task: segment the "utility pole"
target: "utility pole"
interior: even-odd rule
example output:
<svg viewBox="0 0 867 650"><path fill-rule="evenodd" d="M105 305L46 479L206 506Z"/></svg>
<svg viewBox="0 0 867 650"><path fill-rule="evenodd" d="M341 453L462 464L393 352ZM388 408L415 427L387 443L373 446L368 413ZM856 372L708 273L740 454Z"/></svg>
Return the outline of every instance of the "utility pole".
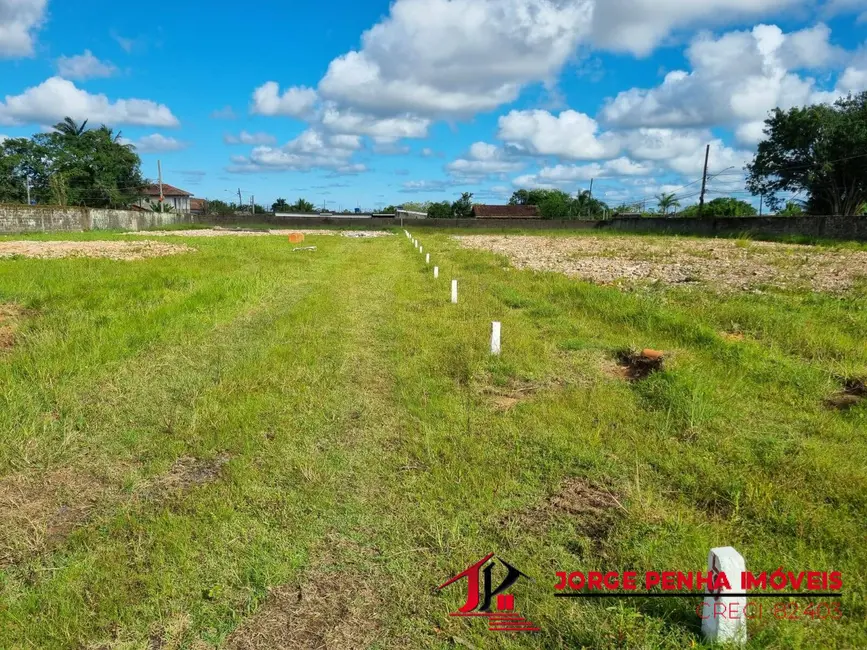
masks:
<svg viewBox="0 0 867 650"><path fill-rule="evenodd" d="M159 195L160 213L163 213L164 209L164 199L162 178L161 169L161 161L157 160L158 168L159 190Z"/></svg>
<svg viewBox="0 0 867 650"><path fill-rule="evenodd" d="M251 194L251 215L255 215L255 208L254 195Z"/></svg>
<svg viewBox="0 0 867 650"><path fill-rule="evenodd" d="M709 158L710 144L707 145L702 183L702 187L699 206L699 217L703 216L703 210L705 201L707 174Z"/></svg>
<svg viewBox="0 0 867 650"><path fill-rule="evenodd" d="M239 202L238 204L239 210L243 204L241 192L240 188L238 188L238 192Z"/></svg>
<svg viewBox="0 0 867 650"><path fill-rule="evenodd" d="M26 177L27 206L28 205L29 207L31 204L30 183L29 176Z"/></svg>
<svg viewBox="0 0 867 650"><path fill-rule="evenodd" d="M760 197L760 203L759 216L762 217L763 215L763 194L761 194Z"/></svg>
<svg viewBox="0 0 867 650"><path fill-rule="evenodd" d="M593 192L593 188L594 180L596 179L591 178L589 193L588 200L588 216L590 216L591 207Z"/></svg>

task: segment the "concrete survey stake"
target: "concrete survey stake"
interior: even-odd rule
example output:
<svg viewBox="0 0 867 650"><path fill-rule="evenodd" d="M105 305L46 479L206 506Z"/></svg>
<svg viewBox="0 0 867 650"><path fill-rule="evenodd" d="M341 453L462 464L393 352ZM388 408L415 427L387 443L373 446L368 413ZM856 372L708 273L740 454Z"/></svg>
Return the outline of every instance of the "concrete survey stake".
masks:
<svg viewBox="0 0 867 650"><path fill-rule="evenodd" d="M454 305L458 303L458 284L457 280L452 280L452 286L451 301Z"/></svg>
<svg viewBox="0 0 867 650"><path fill-rule="evenodd" d="M492 325L491 348L491 354L496 356L500 355L501 351L501 322L493 322Z"/></svg>
<svg viewBox="0 0 867 650"><path fill-rule="evenodd" d="M429 252L426 256L426 264L429 264L430 262L430 256Z"/></svg>
<svg viewBox="0 0 867 650"><path fill-rule="evenodd" d="M746 587L742 583L742 575L746 571L744 558L732 547L719 547L710 550L708 558L708 570L715 573L725 573L731 583L731 589L723 589L715 596L705 598L703 612L723 611L729 613L740 612L740 617L710 615L702 618L702 633L708 642L742 646L747 642L747 623L745 615L747 604L747 597L726 597L726 592L735 593L746 593Z"/></svg>
<svg viewBox="0 0 867 650"><path fill-rule="evenodd" d="M439 275L439 267L434 267L434 278L437 279L438 279Z"/></svg>

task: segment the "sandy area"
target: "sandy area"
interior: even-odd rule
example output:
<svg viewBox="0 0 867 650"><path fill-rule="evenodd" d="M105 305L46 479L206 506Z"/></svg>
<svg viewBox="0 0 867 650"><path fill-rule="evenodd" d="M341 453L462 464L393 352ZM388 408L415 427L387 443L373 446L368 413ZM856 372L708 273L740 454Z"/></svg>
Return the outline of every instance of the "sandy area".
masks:
<svg viewBox="0 0 867 650"><path fill-rule="evenodd" d="M16 257L17 256L33 258L50 259L73 257L105 258L115 260L138 260L148 258L195 252L195 249L185 245L151 241L0 241L0 258Z"/></svg>
<svg viewBox="0 0 867 650"><path fill-rule="evenodd" d="M248 230L214 229L193 229L189 230L173 230L123 233L130 235L164 236L200 237L241 236L254 237L274 235L287 236L293 233L299 233L304 235L335 236L340 235L351 238L372 238L393 236L393 233L380 231L354 231L287 229L261 230L260 231Z"/></svg>
<svg viewBox="0 0 867 650"><path fill-rule="evenodd" d="M749 242L721 239L693 239L670 237L550 237L473 235L455 237L463 247L489 251L507 256L516 268L542 271L554 271L600 284L628 285L641 282L659 282L684 285L697 284L722 290L749 290L766 287L809 289L817 291L840 292L851 288L859 277L867 277L867 252L765 242Z"/></svg>

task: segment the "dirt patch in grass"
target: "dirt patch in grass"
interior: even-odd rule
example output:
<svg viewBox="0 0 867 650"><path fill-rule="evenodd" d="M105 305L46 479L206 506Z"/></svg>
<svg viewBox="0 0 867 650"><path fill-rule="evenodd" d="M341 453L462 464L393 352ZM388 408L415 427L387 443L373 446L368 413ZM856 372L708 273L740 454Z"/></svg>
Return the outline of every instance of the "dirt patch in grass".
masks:
<svg viewBox="0 0 867 650"><path fill-rule="evenodd" d="M262 230L226 229L217 228L213 229L171 230L160 231L130 232L123 234L132 235L158 236L201 237L205 238L230 236L239 237L287 236L294 233L299 233L304 235L325 236L342 236L350 238L373 238L394 236L392 232L376 231L350 231L328 230L309 230L301 229L297 230L285 229Z"/></svg>
<svg viewBox="0 0 867 650"><path fill-rule="evenodd" d="M28 311L14 304L6 304L0 303L0 351L11 349L15 345L16 339L16 331L23 317L29 315Z"/></svg>
<svg viewBox="0 0 867 650"><path fill-rule="evenodd" d="M201 485L214 482L220 478L224 467L232 458L227 454L222 454L213 459L198 459L191 457L181 457L174 463L169 472L155 479L145 492L151 495L167 492L183 491Z"/></svg>
<svg viewBox="0 0 867 650"><path fill-rule="evenodd" d="M135 260L196 252L195 249L185 245L148 241L1 241L0 246L0 258L19 257L46 259L54 259L74 257L99 258L115 260Z"/></svg>
<svg viewBox="0 0 867 650"><path fill-rule="evenodd" d="M862 403L867 397L867 378L842 378L843 387L840 391L829 398L825 402L827 407L841 410L847 410Z"/></svg>
<svg viewBox="0 0 867 650"><path fill-rule="evenodd" d="M626 510L614 492L600 485L594 484L582 478L573 477L563 482L558 490L541 504L535 507L510 516L508 520L517 523L521 526L537 530L546 528L552 520L563 519L572 521L587 537L600 542L606 540L614 526Z"/></svg>
<svg viewBox="0 0 867 650"><path fill-rule="evenodd" d="M663 371L665 356L661 351L647 349L640 352L629 350L623 350L616 352L614 357L615 365L610 371L615 377L630 381L640 381L657 372Z"/></svg>
<svg viewBox="0 0 867 650"><path fill-rule="evenodd" d="M462 247L489 251L507 256L518 269L559 272L599 284L626 286L641 283L662 283L670 285L698 284L723 291L752 290L768 287L835 292L846 291L867 274L867 252L765 242L743 242L724 239L691 239L672 237L595 237L591 236L555 237L471 235L456 237Z"/></svg>
<svg viewBox="0 0 867 650"><path fill-rule="evenodd" d="M106 496L109 488L91 476L66 468L45 473L28 472L9 475L0 480L0 531L0 568L8 566L40 553L62 542L73 530L87 521L93 510Z"/></svg>
<svg viewBox="0 0 867 650"><path fill-rule="evenodd" d="M373 587L374 581L359 568L358 554L371 554L338 535L330 535L326 541L328 545L297 585L285 585L271 590L264 604L229 636L225 646L227 650L273 650L277 649L318 650L353 650L371 647L380 635L379 612L383 603L381 596ZM336 561L332 553L340 554L340 561Z"/></svg>
<svg viewBox="0 0 867 650"><path fill-rule="evenodd" d="M486 399L496 410L505 411L510 410L522 402L531 398L540 391L553 388L560 388L565 384L561 381L555 379L544 381L536 381L513 379L503 386L495 386L488 384L482 386L478 389Z"/></svg>

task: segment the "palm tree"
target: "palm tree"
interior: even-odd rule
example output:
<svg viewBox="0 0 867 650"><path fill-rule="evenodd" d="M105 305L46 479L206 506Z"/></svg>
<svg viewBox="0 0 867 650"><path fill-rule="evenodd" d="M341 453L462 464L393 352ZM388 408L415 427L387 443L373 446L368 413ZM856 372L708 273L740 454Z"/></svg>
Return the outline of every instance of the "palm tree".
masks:
<svg viewBox="0 0 867 650"><path fill-rule="evenodd" d="M74 137L80 137L85 131L88 120L84 120L80 125L70 117L66 116L62 122L55 124L53 128L62 135L66 135Z"/></svg>
<svg viewBox="0 0 867 650"><path fill-rule="evenodd" d="M284 212L291 208L290 207L286 200L282 198L278 198L272 205L272 212Z"/></svg>
<svg viewBox="0 0 867 650"><path fill-rule="evenodd" d="M659 209L665 216L670 208L676 208L680 206L680 203L677 199L675 194L666 194L664 192L657 196Z"/></svg>
<svg viewBox="0 0 867 650"><path fill-rule="evenodd" d="M291 207L299 212L304 213L313 213L315 210L315 206L310 202L302 198L299 198L295 205Z"/></svg>

